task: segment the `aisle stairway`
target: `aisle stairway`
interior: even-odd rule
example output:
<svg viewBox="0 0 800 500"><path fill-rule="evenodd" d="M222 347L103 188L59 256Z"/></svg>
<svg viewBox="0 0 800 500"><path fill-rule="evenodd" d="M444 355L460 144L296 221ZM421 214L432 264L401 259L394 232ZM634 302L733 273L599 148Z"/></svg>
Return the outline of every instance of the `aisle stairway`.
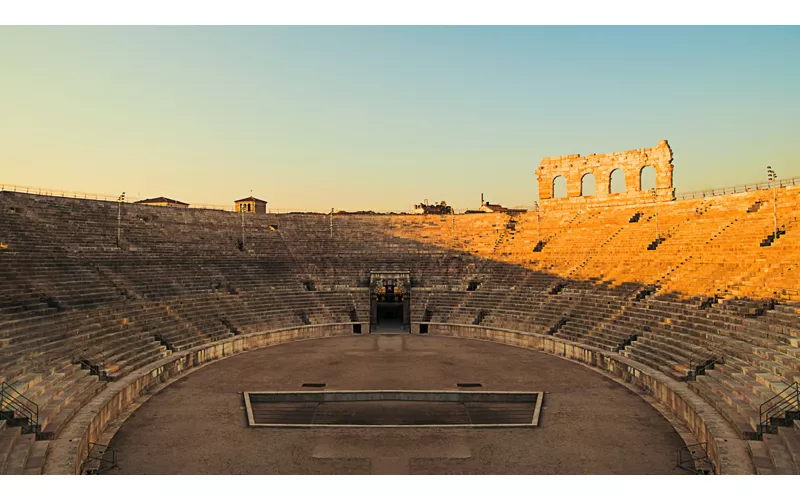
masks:
<svg viewBox="0 0 800 500"><path fill-rule="evenodd" d="M781 427L759 439L760 405L800 379L800 284L797 219L800 188L779 188L777 197L782 235L767 246L760 245L772 229L772 197L758 191L708 199L659 204L658 222L663 241L648 251L655 238L655 211L652 205L521 214L471 214L452 217L397 215L334 215L332 234L329 214L246 214L243 244L241 214L124 204L121 214L122 243L117 247L116 203L0 192L0 300L0 382L7 382L40 407L41 441L6 422L0 424L0 448L5 472L40 473L49 438L56 437L70 417L109 382L170 355L219 340L266 330L308 324L364 322L369 318L368 274L375 269L411 271L411 322L472 324L544 334L620 354L684 383L711 404L747 440L760 472L786 472L797 468L797 426Z"/></svg>

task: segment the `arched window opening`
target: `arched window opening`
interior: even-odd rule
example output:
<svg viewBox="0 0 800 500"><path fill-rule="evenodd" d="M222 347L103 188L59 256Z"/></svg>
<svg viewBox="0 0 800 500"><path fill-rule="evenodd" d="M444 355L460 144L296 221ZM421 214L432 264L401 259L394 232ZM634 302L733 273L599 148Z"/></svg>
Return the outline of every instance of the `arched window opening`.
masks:
<svg viewBox="0 0 800 500"><path fill-rule="evenodd" d="M592 196L596 195L596 180L593 174L588 173L583 176L581 180L581 196Z"/></svg>
<svg viewBox="0 0 800 500"><path fill-rule="evenodd" d="M553 181L553 198L567 198L567 185L566 178L562 176L557 176Z"/></svg>
<svg viewBox="0 0 800 500"><path fill-rule="evenodd" d="M613 194L618 193L624 193L626 190L625 177L624 172L620 169L616 169L611 172L609 179L609 193Z"/></svg>
<svg viewBox="0 0 800 500"><path fill-rule="evenodd" d="M656 188L656 175L655 168L651 166L644 166L640 171L640 191L646 191L651 190Z"/></svg>

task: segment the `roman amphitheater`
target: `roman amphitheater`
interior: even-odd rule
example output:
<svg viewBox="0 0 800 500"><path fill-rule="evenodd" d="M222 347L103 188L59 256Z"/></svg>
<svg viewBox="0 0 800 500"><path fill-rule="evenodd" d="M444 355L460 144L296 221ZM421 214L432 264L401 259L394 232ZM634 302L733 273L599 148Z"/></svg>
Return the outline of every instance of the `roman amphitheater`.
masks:
<svg viewBox="0 0 800 500"><path fill-rule="evenodd" d="M688 474L793 474L800 471L800 271L800 181L793 179L677 196L672 185L673 152L663 140L656 147L613 154L544 158L536 171L541 192L536 210L451 215L263 213L152 206L1 187L0 197L0 380L2 384L0 470L7 474L322 474L343 473ZM655 169L655 190L641 190L642 167ZM611 193L611 175L624 175L626 192ZM595 176L595 195L582 197L586 175ZM567 197L555 198L553 187L563 177Z"/></svg>

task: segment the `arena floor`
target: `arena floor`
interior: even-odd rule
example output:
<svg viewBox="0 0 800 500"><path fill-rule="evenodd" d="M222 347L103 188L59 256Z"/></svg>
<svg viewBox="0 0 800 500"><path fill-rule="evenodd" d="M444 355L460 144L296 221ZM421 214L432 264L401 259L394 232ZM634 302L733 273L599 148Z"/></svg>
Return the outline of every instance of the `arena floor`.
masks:
<svg viewBox="0 0 800 500"><path fill-rule="evenodd" d="M666 419L638 395L605 376L570 361L534 351L480 341L405 335L367 335L297 342L246 353L216 362L187 375L155 394L126 420L110 443L117 448L120 470L113 473L132 474L323 474L672 474L675 463L675 453L684 442ZM366 389L457 390L457 383L480 383L482 390L546 391L538 428L503 429L357 428L283 429L247 427L242 391L315 390L301 387L305 383L326 383L326 389Z"/></svg>

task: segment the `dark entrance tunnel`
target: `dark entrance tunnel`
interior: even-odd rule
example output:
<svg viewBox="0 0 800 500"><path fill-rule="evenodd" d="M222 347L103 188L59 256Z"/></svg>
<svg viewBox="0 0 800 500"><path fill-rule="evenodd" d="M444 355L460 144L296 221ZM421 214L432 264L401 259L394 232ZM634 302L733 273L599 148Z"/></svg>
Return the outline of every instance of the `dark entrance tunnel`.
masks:
<svg viewBox="0 0 800 500"><path fill-rule="evenodd" d="M394 293L396 291L391 287L387 287L384 293L379 293L375 299L376 315L376 319L375 330L382 333L401 333L409 331L407 308L407 299L405 295Z"/></svg>
<svg viewBox="0 0 800 500"><path fill-rule="evenodd" d="M377 333L410 333L410 307L409 298L410 280L407 272L386 271L388 272L372 272L370 282L371 292L370 296L371 322L371 330Z"/></svg>
<svg viewBox="0 0 800 500"><path fill-rule="evenodd" d="M396 302L379 302L376 303L377 309L377 329L381 331L390 330L399 330L404 328L403 313L404 305L402 301Z"/></svg>

